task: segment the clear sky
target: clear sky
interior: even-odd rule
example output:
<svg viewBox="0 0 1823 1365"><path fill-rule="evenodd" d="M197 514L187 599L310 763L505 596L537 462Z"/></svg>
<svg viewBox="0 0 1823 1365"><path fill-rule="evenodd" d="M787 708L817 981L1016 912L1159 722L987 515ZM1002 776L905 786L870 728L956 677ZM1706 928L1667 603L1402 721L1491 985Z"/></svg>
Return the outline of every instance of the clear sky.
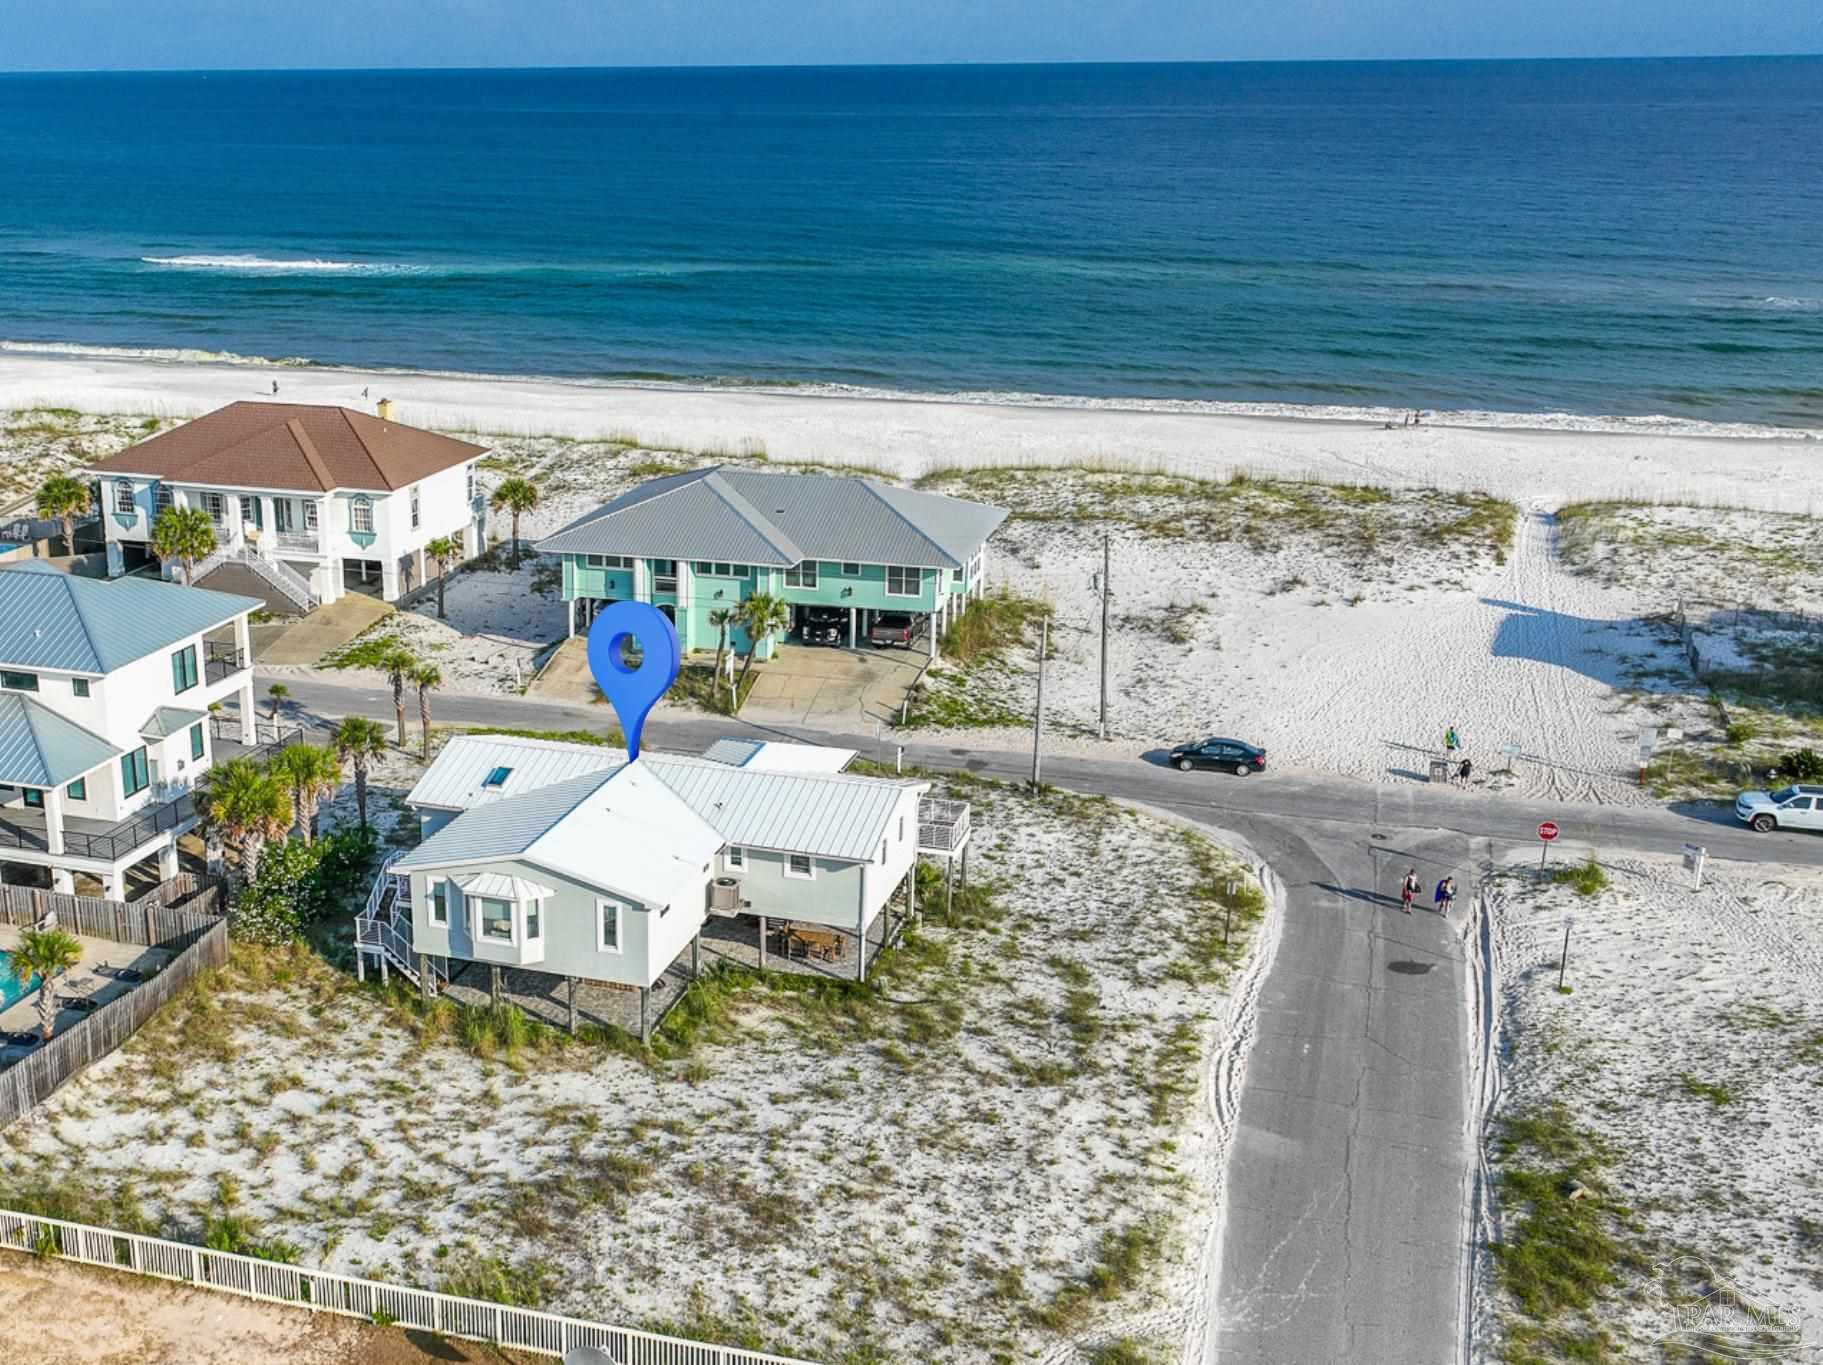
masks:
<svg viewBox="0 0 1823 1365"><path fill-rule="evenodd" d="M105 0L0 0L0 70L205 68L739 64L1710 55L1823 51L1823 0Z"/></svg>

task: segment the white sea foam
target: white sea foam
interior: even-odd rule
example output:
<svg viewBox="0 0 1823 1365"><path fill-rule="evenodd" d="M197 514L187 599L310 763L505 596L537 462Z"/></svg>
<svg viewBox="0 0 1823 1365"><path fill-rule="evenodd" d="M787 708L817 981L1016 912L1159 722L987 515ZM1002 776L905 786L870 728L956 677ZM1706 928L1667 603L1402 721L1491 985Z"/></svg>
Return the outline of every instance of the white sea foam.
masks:
<svg viewBox="0 0 1823 1365"><path fill-rule="evenodd" d="M390 274L401 273L420 273L426 268L408 264L330 260L310 258L276 259L250 255L216 255L194 254L161 257L147 256L139 258L145 264L168 268L273 274L300 273Z"/></svg>
<svg viewBox="0 0 1823 1365"><path fill-rule="evenodd" d="M303 357L273 358L193 348L129 347L75 343L0 340L0 352L43 356L155 362L173 364L215 364L257 367L304 367L314 363Z"/></svg>

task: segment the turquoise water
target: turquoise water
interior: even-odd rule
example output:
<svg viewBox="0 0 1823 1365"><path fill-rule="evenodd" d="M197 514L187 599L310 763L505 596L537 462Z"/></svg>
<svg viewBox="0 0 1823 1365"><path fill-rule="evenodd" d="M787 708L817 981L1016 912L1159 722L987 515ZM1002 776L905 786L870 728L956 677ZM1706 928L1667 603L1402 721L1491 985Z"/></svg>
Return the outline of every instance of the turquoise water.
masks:
<svg viewBox="0 0 1823 1365"><path fill-rule="evenodd" d="M1823 411L1823 59L17 75L0 77L0 334L5 344L264 356L309 362L643 381L857 387L888 390L1632 414L1820 425Z"/></svg>
<svg viewBox="0 0 1823 1365"><path fill-rule="evenodd" d="M0 1010L7 1008L37 989L40 979L35 974L28 984L22 985L12 973L12 955L4 950L0 950Z"/></svg>

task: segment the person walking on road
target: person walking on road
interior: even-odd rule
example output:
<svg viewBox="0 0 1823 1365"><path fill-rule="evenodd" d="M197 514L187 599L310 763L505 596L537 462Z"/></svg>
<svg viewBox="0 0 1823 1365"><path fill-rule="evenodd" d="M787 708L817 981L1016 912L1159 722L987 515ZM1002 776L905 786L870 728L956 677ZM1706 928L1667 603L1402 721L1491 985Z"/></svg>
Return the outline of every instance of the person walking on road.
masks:
<svg viewBox="0 0 1823 1365"><path fill-rule="evenodd" d="M1437 912L1445 916L1449 914L1455 895L1455 885L1453 877L1445 877L1438 882L1434 894L1434 901Z"/></svg>
<svg viewBox="0 0 1823 1365"><path fill-rule="evenodd" d="M1410 867L1404 877L1401 888L1401 900L1403 912L1409 915L1413 913L1412 908L1413 900L1419 889L1420 885L1416 876L1415 867Z"/></svg>
<svg viewBox="0 0 1823 1365"><path fill-rule="evenodd" d="M1460 783L1465 786L1469 785L1472 769L1471 761L1465 756L1461 762L1457 775Z"/></svg>

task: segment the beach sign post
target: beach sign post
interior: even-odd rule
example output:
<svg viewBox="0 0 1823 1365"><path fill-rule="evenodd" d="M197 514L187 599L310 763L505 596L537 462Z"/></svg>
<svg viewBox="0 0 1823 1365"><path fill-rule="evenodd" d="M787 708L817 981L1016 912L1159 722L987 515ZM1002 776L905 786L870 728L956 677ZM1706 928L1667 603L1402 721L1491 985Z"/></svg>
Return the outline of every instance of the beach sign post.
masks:
<svg viewBox="0 0 1823 1365"><path fill-rule="evenodd" d="M629 760L638 758L643 725L649 712L677 678L682 656L673 623L649 602L625 601L611 604L596 619L589 632L586 654L592 675L617 715L626 738ZM629 644L636 644L640 657L636 667L625 660Z"/></svg>
<svg viewBox="0 0 1823 1365"><path fill-rule="evenodd" d="M1538 827L1538 836L1541 842L1541 857L1540 870L1542 874L1546 866L1546 861L1550 844L1558 838L1560 828L1552 821L1543 821Z"/></svg>

